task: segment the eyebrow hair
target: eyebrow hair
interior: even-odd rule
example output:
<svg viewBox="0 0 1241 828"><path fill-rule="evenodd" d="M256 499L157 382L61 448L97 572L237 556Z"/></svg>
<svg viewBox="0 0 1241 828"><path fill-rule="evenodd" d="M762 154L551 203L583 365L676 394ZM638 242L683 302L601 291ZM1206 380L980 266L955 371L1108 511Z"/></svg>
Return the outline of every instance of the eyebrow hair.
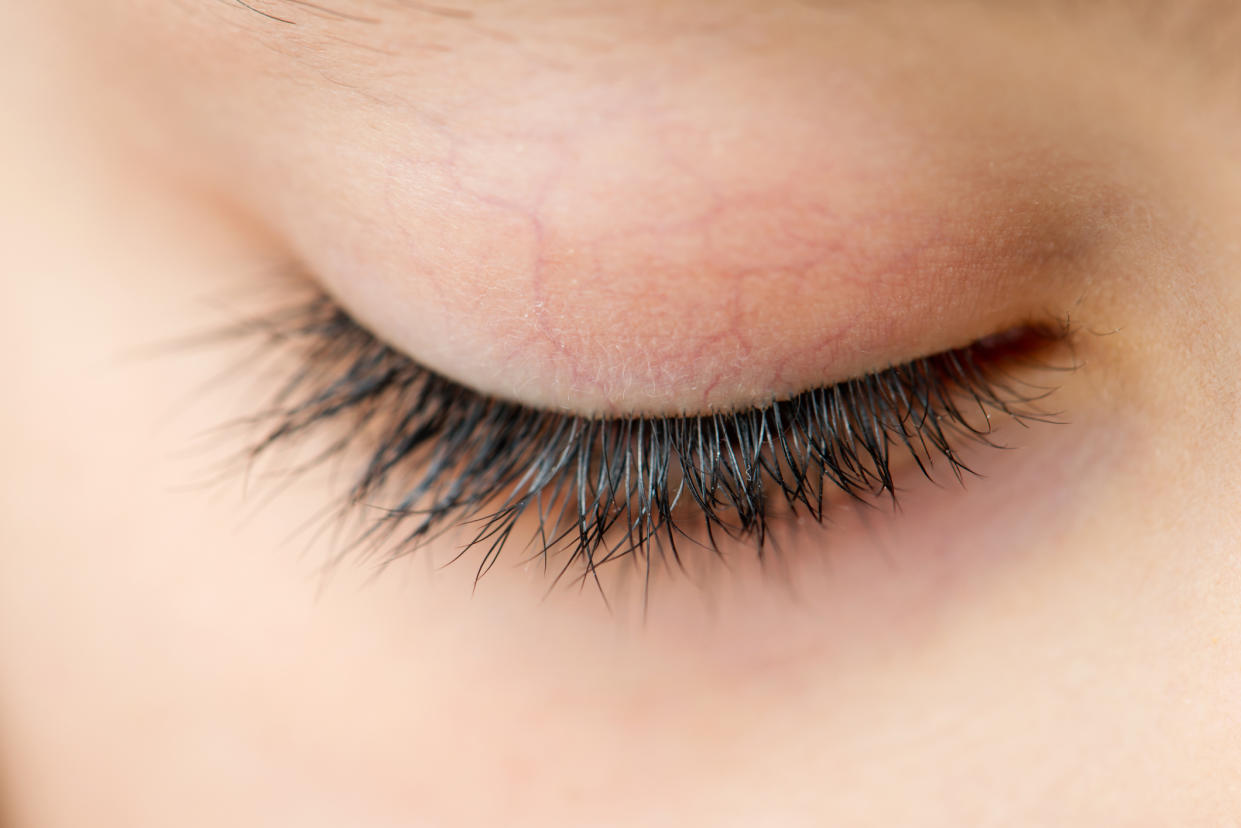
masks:
<svg viewBox="0 0 1241 828"><path fill-rule="evenodd" d="M1241 5L1215 0L1104 0L1097 2L1078 0L1042 0L1042 8L1072 15L1088 11L1118 11L1127 15L1141 26L1152 29L1176 29L1183 35L1219 35L1220 27L1228 27L1229 33L1241 25ZM223 0L272 21L288 25L298 25L295 15L296 10L318 17L359 23L380 24L385 20L376 13L367 14L345 11L323 2L311 0ZM412 13L463 20L474 19L474 10L437 2L423 2L419 0L399 0L382 4L398 14ZM861 9L872 6L871 0L800 0L800 5ZM974 4L984 10L990 8L990 0L974 0ZM293 6L288 12L275 12L270 7L281 5ZM378 0L358 0L366 5L379 6ZM1029 8L1036 9L1039 3L1035 0Z"/></svg>
<svg viewBox="0 0 1241 828"><path fill-rule="evenodd" d="M351 22L376 24L383 23L383 18L347 12L309 0L275 0L273 1L292 5L315 16ZM413 1L400 3L401 9L416 12L420 12L440 17L465 20L474 18L474 12L470 10ZM257 5L257 0L230 0L236 5L271 21L289 25L297 25L298 21L293 19L292 15L278 14Z"/></svg>
<svg viewBox="0 0 1241 828"><path fill-rule="evenodd" d="M1204 81L1232 93L1241 89L1241 53L1234 47L1241 34L1241 3L1213 0L1033 0L1025 7L1030 11L1050 12L1071 19L1098 12L1112 16L1120 26L1131 26L1134 34L1172 49L1197 63ZM372 10L369 14L340 9L338 0L217 0L284 27L295 27L313 17L330 24L361 24L376 28L420 15L458 21L493 39L509 40L495 31L480 27L475 10L467 7L471 0L354 0L356 4ZM860 11L893 5L873 0L797 0L793 5ZM984 12L997 10L993 0L958 0ZM373 52L391 53L331 34L330 39ZM957 0L924 0L931 5L953 3Z"/></svg>

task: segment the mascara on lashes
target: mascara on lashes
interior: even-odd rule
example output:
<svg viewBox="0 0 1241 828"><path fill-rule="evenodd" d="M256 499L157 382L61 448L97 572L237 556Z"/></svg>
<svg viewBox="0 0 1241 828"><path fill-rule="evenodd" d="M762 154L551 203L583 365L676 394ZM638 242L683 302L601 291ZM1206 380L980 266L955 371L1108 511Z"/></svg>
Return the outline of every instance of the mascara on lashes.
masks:
<svg viewBox="0 0 1241 828"><path fill-rule="evenodd" d="M525 550L533 543L544 562L559 556L557 580L576 569L580 578L594 577L602 564L629 556L648 567L662 555L680 561L679 543L716 548L719 537L750 538L761 555L777 507L802 512L821 522L834 495L864 501L880 496L897 497L892 461L903 454L929 479L938 460L958 479L969 472L954 447L964 441L989 443L994 413L1025 422L1049 419L1037 405L1051 390L1022 381L1005 368L1070 336L1067 325L1033 325L750 410L700 416L600 419L540 410L486 396L424 368L367 332L328 296L320 293L267 316L257 328L273 347L292 347L299 361L258 420L264 429L246 453L249 461L333 424L342 431L309 465L358 451L366 458L338 510L387 502L379 517L350 542L350 549L387 550L387 560L411 552L443 528L467 522L477 530L461 551L482 549L477 578L490 569L510 542ZM533 537L516 535L523 519L530 519Z"/></svg>

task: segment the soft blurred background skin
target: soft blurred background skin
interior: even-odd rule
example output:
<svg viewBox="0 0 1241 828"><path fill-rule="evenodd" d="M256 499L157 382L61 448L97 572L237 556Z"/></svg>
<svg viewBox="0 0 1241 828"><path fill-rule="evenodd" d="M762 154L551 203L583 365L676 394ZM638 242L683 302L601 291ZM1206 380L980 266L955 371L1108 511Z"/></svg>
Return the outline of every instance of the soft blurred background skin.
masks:
<svg viewBox="0 0 1241 828"><path fill-rule="evenodd" d="M0 486L0 797L6 826L372 825L1227 825L1241 815L1241 529L1237 517L1241 237L1241 60L1233 55L1241 14L1228 3L949 3L462 2L472 19L416 5L353 2L332 6L386 21L363 26L290 3L272 4L300 22L291 28L229 3L49 0L0 8L0 350L4 476ZM909 480L902 510L835 514L832 527L788 526L779 558L763 568L738 549L728 570L694 560L690 576L660 571L645 620L633 581L616 574L611 613L590 589L553 591L538 566L500 565L474 589L471 565L437 568L455 549L451 536L383 571L351 559L323 570L331 545L294 532L329 502L340 481L312 475L263 505L278 480L195 485L209 461L241 446L202 433L263 406L262 382L207 383L245 352L226 347L152 353L149 346L232 320L234 297L280 290L289 259L315 260L364 315L411 303L420 288L377 276L399 263L398 225L374 206L395 186L366 173L375 148L417 139L418 111L465 99L454 132L524 126L540 104L501 90L558 89L547 66L575 66L583 102L607 97L593 54L611 53L617 77L656 75L675 97L678 66L766 52L782 55L774 84L815 90L816 71L851 72L905 118L941 124L944 158L991 123L1043 125L1011 131L994 160L1011 164L1015 202L1029 181L1075 205L1081 180L1106 182L1113 210L1092 225L1094 243L1026 310L1070 313L1079 326L1077 361L1054 400L1068 424L1003 431L1014 452L970 452L985 480L938 487ZM430 221L452 198L397 181L412 221ZM456 340L428 353L468 375L472 354ZM457 224L454 255L468 259L482 220ZM997 273L997 295L1018 303L1029 285ZM477 164L505 187L508 156L501 152ZM763 103L761 75L730 106ZM742 140L762 170L770 149Z"/></svg>

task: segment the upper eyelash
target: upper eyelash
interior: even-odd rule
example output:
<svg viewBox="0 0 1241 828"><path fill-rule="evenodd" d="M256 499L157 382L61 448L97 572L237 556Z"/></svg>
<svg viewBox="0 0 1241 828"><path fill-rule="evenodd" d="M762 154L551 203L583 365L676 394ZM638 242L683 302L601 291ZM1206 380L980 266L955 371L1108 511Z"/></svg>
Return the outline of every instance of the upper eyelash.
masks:
<svg viewBox="0 0 1241 828"><path fill-rule="evenodd" d="M343 511L394 491L396 499L350 546L390 546L392 558L416 548L441 528L474 520L477 532L459 553L478 546L484 550L476 578L493 566L523 516L533 513L538 556L566 551L556 581L577 565L580 578L596 578L600 565L631 554L649 566L662 554L680 562L679 543L692 539L682 526L688 511L703 523L707 546L716 548L717 534L752 537L761 554L775 505L781 504L821 521L832 489L858 501L882 494L897 497L890 464L894 452L904 453L929 478L937 458L958 477L968 471L953 445L960 439L989 443L991 414L1001 413L1022 422L1049 418L1034 405L1050 392L996 370L1003 355L1069 339L1068 323L1023 327L1006 340L995 339L927 357L750 410L701 416L595 419L536 409L486 396L428 370L367 332L328 296L320 294L238 330L261 331L268 342L295 348L302 363L273 396L270 407L254 419L265 429L247 451L250 461L327 423L347 420L340 434L301 469L341 455L366 434L377 440L340 506Z"/></svg>

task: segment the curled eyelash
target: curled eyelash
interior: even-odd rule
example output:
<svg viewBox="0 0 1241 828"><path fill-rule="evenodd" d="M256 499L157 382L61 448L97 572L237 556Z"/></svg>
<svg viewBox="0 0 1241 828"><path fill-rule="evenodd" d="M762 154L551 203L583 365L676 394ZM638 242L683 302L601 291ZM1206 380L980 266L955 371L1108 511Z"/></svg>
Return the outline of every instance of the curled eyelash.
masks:
<svg viewBox="0 0 1241 828"><path fill-rule="evenodd" d="M964 441L992 444L992 416L1002 415L1022 423L1050 419L1037 405L1051 390L1017 379L1003 368L1069 336L1068 325L1032 326L750 410L677 417L598 419L536 409L488 397L426 369L370 334L326 295L320 294L237 329L296 352L298 368L279 385L267 410L248 421L260 428L259 437L247 450L248 463L333 424L340 430L298 470L305 470L360 449L364 460L336 510L342 515L359 506L378 507L378 517L348 544L352 549L387 549L386 562L409 553L446 528L466 525L472 531L457 557L481 549L476 579L493 567L505 548L517 542L545 562L558 558L556 581L576 569L579 579L597 578L599 567L625 557L644 562L647 569L661 556L679 564L686 543L718 551L719 538L750 538L761 555L777 513L805 514L821 523L834 497L869 503L884 496L897 500L892 462L904 456L928 479L941 467L959 479L970 472L955 447ZM529 538L518 535L523 522L529 525Z"/></svg>

